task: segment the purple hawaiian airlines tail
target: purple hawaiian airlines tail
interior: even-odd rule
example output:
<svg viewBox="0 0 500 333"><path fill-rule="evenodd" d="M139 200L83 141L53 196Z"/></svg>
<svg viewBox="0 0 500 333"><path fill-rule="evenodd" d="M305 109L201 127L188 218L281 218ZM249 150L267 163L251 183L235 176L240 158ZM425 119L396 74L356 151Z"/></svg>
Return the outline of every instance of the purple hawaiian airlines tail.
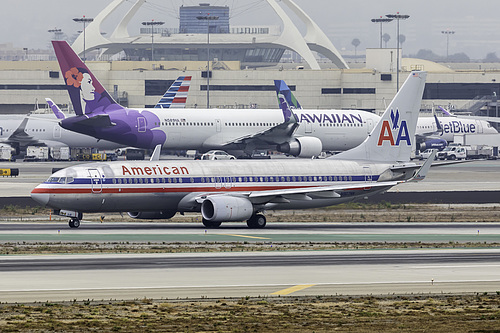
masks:
<svg viewBox="0 0 500 333"><path fill-rule="evenodd" d="M104 88L66 41L52 41L53 47L60 66L73 107L77 115L97 113L106 113L110 110L122 109L123 107L118 104L114 100Z"/></svg>

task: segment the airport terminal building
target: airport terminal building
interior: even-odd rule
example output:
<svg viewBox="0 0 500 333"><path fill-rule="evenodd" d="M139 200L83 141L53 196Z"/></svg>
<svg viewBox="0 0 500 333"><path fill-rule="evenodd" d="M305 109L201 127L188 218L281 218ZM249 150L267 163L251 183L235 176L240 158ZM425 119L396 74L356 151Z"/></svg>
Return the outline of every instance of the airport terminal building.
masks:
<svg viewBox="0 0 500 333"><path fill-rule="evenodd" d="M285 80L304 108L319 109L359 109L377 112L384 110L397 92L397 84L401 85L412 70L424 70L429 72L421 109L430 110L436 106L495 116L498 112L496 99L500 92L500 70L487 64L477 64L475 69L456 69L420 59L394 59L395 49L367 49L365 68L350 69L347 63L319 27L291 0L282 0L282 4L291 8L309 29L304 37L276 1L266 0L282 21L281 31L275 27L232 27L229 23L229 8L224 6L211 6L207 4L179 8L180 22L178 31L163 30L159 27L145 25L139 36L130 36L126 28L131 18L145 1L137 1L109 37L101 36L100 24L125 1L115 0L102 11L86 29L86 53L100 51L101 60L111 55L122 54L125 61L87 61L88 66L110 93L122 104L130 107L143 108L155 105L173 81L180 76L191 75L192 79L186 106L190 108L205 108L207 104L207 89L210 95L210 107L223 108L278 108L273 80ZM0 114L28 112L34 110L36 103L42 108L47 96L63 107L70 103L57 61L0 61ZM293 52L301 57L303 62L294 64L279 62L285 52ZM81 56L83 51L83 34L71 45ZM207 36L210 32L210 58L207 58ZM326 63L320 63L315 52L322 55ZM207 86L207 63L209 67L210 82ZM210 15L217 16L216 20L202 19ZM152 49L152 35L155 43Z"/></svg>

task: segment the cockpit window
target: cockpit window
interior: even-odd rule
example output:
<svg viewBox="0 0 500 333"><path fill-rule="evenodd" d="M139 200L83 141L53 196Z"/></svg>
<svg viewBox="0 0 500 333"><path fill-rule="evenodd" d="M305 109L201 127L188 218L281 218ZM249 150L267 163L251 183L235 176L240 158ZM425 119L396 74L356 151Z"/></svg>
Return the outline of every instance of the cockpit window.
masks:
<svg viewBox="0 0 500 333"><path fill-rule="evenodd" d="M47 182L52 183L57 183L64 184L71 183L75 180L74 179L73 177L50 177L47 181Z"/></svg>

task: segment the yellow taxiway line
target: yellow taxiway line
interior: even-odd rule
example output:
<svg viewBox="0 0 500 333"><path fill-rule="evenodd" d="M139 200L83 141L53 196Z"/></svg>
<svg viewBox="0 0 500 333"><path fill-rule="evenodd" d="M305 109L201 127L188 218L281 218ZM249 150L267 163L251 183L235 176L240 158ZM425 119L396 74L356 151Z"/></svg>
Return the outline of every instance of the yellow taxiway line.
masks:
<svg viewBox="0 0 500 333"><path fill-rule="evenodd" d="M294 292L295 292L309 288L313 286L315 286L315 284L310 284L308 285L298 285L288 288L278 291L271 293L271 295L288 295Z"/></svg>
<svg viewBox="0 0 500 333"><path fill-rule="evenodd" d="M244 235L232 234L216 234L222 236L227 236L240 237L244 238L261 239L272 239L270 238L261 237L253 236Z"/></svg>

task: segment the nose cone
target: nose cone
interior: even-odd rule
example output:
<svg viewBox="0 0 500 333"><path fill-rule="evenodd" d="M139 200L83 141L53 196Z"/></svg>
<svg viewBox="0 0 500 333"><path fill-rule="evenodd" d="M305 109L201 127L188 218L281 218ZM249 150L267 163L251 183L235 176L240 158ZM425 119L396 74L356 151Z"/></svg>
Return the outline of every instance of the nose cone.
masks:
<svg viewBox="0 0 500 333"><path fill-rule="evenodd" d="M31 198L35 201L39 203L44 206L45 206L48 204L50 195L47 193L43 193L41 190L40 186L37 186L31 193Z"/></svg>

